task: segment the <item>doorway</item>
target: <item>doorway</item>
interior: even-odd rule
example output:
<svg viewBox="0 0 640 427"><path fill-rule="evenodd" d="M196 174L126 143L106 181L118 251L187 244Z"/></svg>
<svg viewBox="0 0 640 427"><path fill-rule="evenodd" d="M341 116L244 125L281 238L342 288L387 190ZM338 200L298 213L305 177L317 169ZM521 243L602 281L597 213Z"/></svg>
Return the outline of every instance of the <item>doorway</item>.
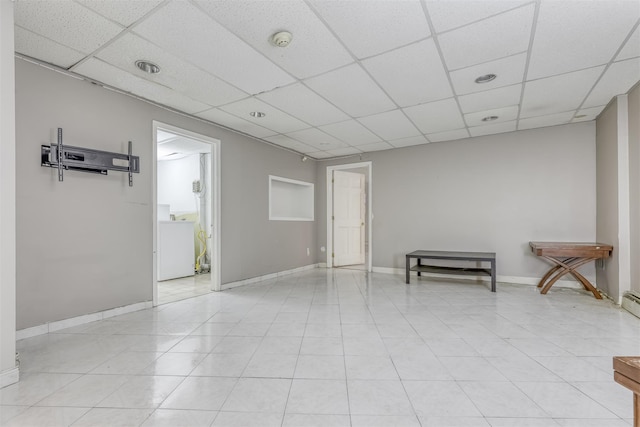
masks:
<svg viewBox="0 0 640 427"><path fill-rule="evenodd" d="M153 280L153 306L220 290L220 244L219 240L220 208L220 141L179 128L154 121L153 126Z"/></svg>
<svg viewBox="0 0 640 427"><path fill-rule="evenodd" d="M372 162L361 162L357 163L333 166L327 166L327 267L331 268L336 267L372 271Z"/></svg>

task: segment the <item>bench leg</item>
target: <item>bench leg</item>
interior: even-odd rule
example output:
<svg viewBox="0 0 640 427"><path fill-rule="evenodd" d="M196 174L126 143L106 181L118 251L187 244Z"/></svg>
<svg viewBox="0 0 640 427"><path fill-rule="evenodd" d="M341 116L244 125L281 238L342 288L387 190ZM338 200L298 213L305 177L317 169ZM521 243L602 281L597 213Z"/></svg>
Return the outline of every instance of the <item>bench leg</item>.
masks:
<svg viewBox="0 0 640 427"><path fill-rule="evenodd" d="M410 257L406 257L406 284L410 284Z"/></svg>
<svg viewBox="0 0 640 427"><path fill-rule="evenodd" d="M496 262L497 261L493 260L489 263L491 263L491 292L496 292L496 273L497 275L496 268Z"/></svg>

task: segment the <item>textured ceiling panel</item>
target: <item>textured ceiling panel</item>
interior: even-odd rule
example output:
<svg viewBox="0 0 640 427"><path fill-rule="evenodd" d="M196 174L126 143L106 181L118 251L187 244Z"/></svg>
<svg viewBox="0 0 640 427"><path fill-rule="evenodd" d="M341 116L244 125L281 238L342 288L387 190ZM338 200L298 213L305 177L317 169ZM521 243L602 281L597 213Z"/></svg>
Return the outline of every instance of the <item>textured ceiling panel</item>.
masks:
<svg viewBox="0 0 640 427"><path fill-rule="evenodd" d="M320 126L319 129L350 145L354 146L382 141L381 139L357 121L355 120L349 120L343 122Z"/></svg>
<svg viewBox="0 0 640 427"><path fill-rule="evenodd" d="M351 56L304 2L252 0L243 0L243 7L237 7L236 2L230 1L196 1L213 18L274 62L298 78L304 78L320 74L353 62ZM287 48L275 47L268 38L273 34L284 30L293 34L293 39Z"/></svg>
<svg viewBox="0 0 640 427"><path fill-rule="evenodd" d="M105 17L110 19L126 27L128 27L148 13L155 7L159 5L164 0L107 0L75 0Z"/></svg>
<svg viewBox="0 0 640 427"><path fill-rule="evenodd" d="M182 111L192 114L205 110L210 107L205 104L196 101L169 89L161 85L147 81L96 59L91 59L79 66L78 73L89 77L95 80L128 92L134 93L139 96L176 109Z"/></svg>
<svg viewBox="0 0 640 427"><path fill-rule="evenodd" d="M265 140L273 143L280 146L296 151L300 153L307 154L316 151L318 149L308 145L284 135L276 135L270 137L264 138Z"/></svg>
<svg viewBox="0 0 640 427"><path fill-rule="evenodd" d="M295 132L290 132L287 136L312 146L319 150L327 150L346 147L344 146L348 145L315 128L311 128Z"/></svg>
<svg viewBox="0 0 640 427"><path fill-rule="evenodd" d="M435 0L426 0L427 8L433 25L437 33L449 30L478 21L517 7L527 2L527 0L494 0L488 1L466 0L449 1Z"/></svg>
<svg viewBox="0 0 640 427"><path fill-rule="evenodd" d="M457 129L459 130L448 131L436 133L428 134L427 137L431 142L438 142L468 138L470 133L465 129Z"/></svg>
<svg viewBox="0 0 640 427"><path fill-rule="evenodd" d="M111 44L98 54L99 58L125 71L131 72L142 78L156 82L186 95L192 98L212 106L217 106L249 97L246 93L201 70L195 66L173 55L139 37L128 33ZM157 74L151 74L143 72L134 65L137 59L152 59L154 63L161 64L161 72Z"/></svg>
<svg viewBox="0 0 640 427"><path fill-rule="evenodd" d="M275 134L275 132L271 130L258 125L218 109L212 109L196 114L197 116L236 130L260 138L271 136Z"/></svg>
<svg viewBox="0 0 640 427"><path fill-rule="evenodd" d="M521 93L522 85L520 84L510 86L491 90L484 92L475 93L458 97L459 102L463 113L468 113L519 104Z"/></svg>
<svg viewBox="0 0 640 427"><path fill-rule="evenodd" d="M606 71L584 103L582 107L592 107L607 104L613 95L624 94L640 79L640 58L634 58L624 61L613 63Z"/></svg>
<svg viewBox="0 0 640 427"><path fill-rule="evenodd" d="M412 146L424 144L429 142L424 136L420 135L421 136L416 136L412 137L393 140L389 141L391 145L397 148Z"/></svg>
<svg viewBox="0 0 640 427"><path fill-rule="evenodd" d="M244 42L207 16L194 6L186 2L179 1L170 3L136 26L134 31L154 43L181 58L249 93L255 94L294 82L291 76Z"/></svg>
<svg viewBox="0 0 640 427"><path fill-rule="evenodd" d="M545 1L541 3L535 37L532 49L528 78L535 79L607 63L612 59L634 25L640 17L640 2L626 0L592 1L585 7L585 2L575 1Z"/></svg>
<svg viewBox="0 0 640 427"><path fill-rule="evenodd" d="M637 26L635 30L629 39L625 44L621 50L616 58L617 61L636 57L640 57L640 26Z"/></svg>
<svg viewBox="0 0 640 427"><path fill-rule="evenodd" d="M524 119L520 119L518 123L518 130L522 130L536 128L541 127L558 125L568 123L572 118L575 112L571 111L572 112L566 112L550 115L541 116L528 118Z"/></svg>
<svg viewBox="0 0 640 427"><path fill-rule="evenodd" d="M15 51L22 54L65 68L68 68L86 56L85 54L41 36L17 26L15 29Z"/></svg>
<svg viewBox="0 0 640 427"><path fill-rule="evenodd" d="M330 150L326 152L334 156L343 156L357 154L361 153L361 151L356 148L352 147L344 147L346 148L341 148Z"/></svg>
<svg viewBox="0 0 640 427"><path fill-rule="evenodd" d="M452 98L449 99L407 108L404 111L423 133L428 134L460 129L465 127L465 125L455 100Z"/></svg>
<svg viewBox="0 0 640 427"><path fill-rule="evenodd" d="M418 0L397 1L379 0L337 1L312 0L311 4L356 57L360 59L371 56L397 48L429 36L430 32L421 4ZM362 24L357 25L353 18Z"/></svg>
<svg viewBox="0 0 640 427"><path fill-rule="evenodd" d="M401 110L396 110L361 118L359 121L370 130L385 140L392 140L420 135L420 132L403 113Z"/></svg>
<svg viewBox="0 0 640 427"><path fill-rule="evenodd" d="M451 97L452 93L447 75L433 40L429 39L361 62L374 78L399 106L404 107Z"/></svg>
<svg viewBox="0 0 640 427"><path fill-rule="evenodd" d="M348 114L354 117L360 117L394 109L395 105L379 87L364 71L359 65L355 64L305 81L308 86Z"/></svg>
<svg viewBox="0 0 640 427"><path fill-rule="evenodd" d="M270 129L279 133L286 133L310 127L309 125L255 98L249 98L234 103L223 106L221 109L263 127ZM263 117L254 117L249 114L252 112L260 112L266 115Z"/></svg>
<svg viewBox="0 0 640 427"><path fill-rule="evenodd" d="M384 142L378 142L380 143L367 144L358 146L358 149L362 150L363 152L367 152L380 151L389 149L393 148L395 148L388 143Z"/></svg>
<svg viewBox="0 0 640 427"><path fill-rule="evenodd" d="M439 40L448 69L453 70L493 60L525 51L528 49L534 13L534 5L528 5L483 21L440 35Z"/></svg>
<svg viewBox="0 0 640 427"><path fill-rule="evenodd" d="M525 83L521 112L521 117L528 117L539 116L568 111L579 107L587 94L602 72L605 67L597 67Z"/></svg>
<svg viewBox="0 0 640 427"><path fill-rule="evenodd" d="M599 114L603 111L606 105L602 105L600 106L583 109L578 110L575 117L571 122L579 122L584 121L595 120Z"/></svg>
<svg viewBox="0 0 640 427"><path fill-rule="evenodd" d="M299 83L298 84L276 89L272 91L259 95L258 98L284 111L301 119L306 122L316 126L342 121L349 119L347 115L324 99L303 85Z"/></svg>
<svg viewBox="0 0 640 427"><path fill-rule="evenodd" d="M454 89L456 94L460 95L483 91L511 85L522 82L524 77L526 58L526 52L497 60L451 72L451 77ZM483 83L475 83L476 78L483 76L493 74L497 76L494 80Z"/></svg>
<svg viewBox="0 0 640 427"><path fill-rule="evenodd" d="M73 49L86 53L92 52L110 40L122 31L122 27L75 2L67 1L20 1L15 10L15 24Z"/></svg>
<svg viewBox="0 0 640 427"><path fill-rule="evenodd" d="M472 137L482 136L502 133L516 131L516 120L511 122L507 122L475 127L468 129Z"/></svg>
<svg viewBox="0 0 640 427"><path fill-rule="evenodd" d="M496 123L515 120L518 116L518 105L513 106L465 114L464 119L468 126L480 126L490 124L487 122ZM493 120L482 120L492 117L497 117Z"/></svg>

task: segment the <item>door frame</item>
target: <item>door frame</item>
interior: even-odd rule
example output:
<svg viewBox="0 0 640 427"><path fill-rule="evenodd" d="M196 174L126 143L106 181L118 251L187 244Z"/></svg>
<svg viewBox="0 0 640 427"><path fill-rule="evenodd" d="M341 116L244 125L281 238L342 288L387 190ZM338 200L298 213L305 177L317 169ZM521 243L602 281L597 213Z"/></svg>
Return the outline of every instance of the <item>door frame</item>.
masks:
<svg viewBox="0 0 640 427"><path fill-rule="evenodd" d="M367 259L366 268L368 272L372 272L373 244L372 238L373 222L373 198L372 161L330 166L327 166L326 178L327 198L326 226L327 236L327 259L326 263L328 268L334 268L332 255L333 249L333 225L332 221L333 207L333 182L332 184L333 171L338 170L345 170L363 168L367 168L367 176L368 188L366 196L366 201L367 215L365 215L368 227L367 235L368 247L365 254Z"/></svg>
<svg viewBox="0 0 640 427"><path fill-rule="evenodd" d="M221 291L221 280L220 227L221 221L220 212L221 188L220 149L221 141L201 134L153 120L152 125L152 195L152 222L153 259L152 274L153 306L158 306L157 255L157 186L158 182L157 169L157 131L161 130L201 142L209 144L211 148L211 166L212 194L210 207L212 214L212 245L211 250L212 254L211 265L211 291Z"/></svg>

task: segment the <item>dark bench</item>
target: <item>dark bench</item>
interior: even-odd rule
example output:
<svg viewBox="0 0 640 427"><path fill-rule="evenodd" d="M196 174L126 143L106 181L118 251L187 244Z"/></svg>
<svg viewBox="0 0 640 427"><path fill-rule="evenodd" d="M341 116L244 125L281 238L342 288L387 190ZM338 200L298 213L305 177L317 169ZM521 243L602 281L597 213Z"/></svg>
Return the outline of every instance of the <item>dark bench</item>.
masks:
<svg viewBox="0 0 640 427"><path fill-rule="evenodd" d="M469 275L486 275L491 277L491 291L496 292L496 260L495 253L489 252L461 252L439 251L417 250L406 255L406 283L410 284L410 271L416 271L419 277L424 272L444 274ZM490 268L478 268L448 267L428 265L422 263L423 259L459 261L490 262ZM413 258L417 259L417 264L411 268L410 261Z"/></svg>

